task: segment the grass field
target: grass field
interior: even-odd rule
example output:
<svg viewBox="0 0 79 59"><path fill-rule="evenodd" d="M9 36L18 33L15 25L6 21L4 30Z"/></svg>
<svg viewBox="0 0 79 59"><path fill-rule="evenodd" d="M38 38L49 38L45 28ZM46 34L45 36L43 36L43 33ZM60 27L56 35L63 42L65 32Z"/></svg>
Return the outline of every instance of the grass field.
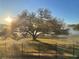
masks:
<svg viewBox="0 0 79 59"><path fill-rule="evenodd" d="M59 59L63 59L61 57L65 58L66 59L73 59L71 58L75 59L76 56L78 59L79 53L79 43L78 45L79 40L79 36L72 36L74 37L70 37L66 39L55 39L57 38L47 39L39 38L35 41L30 38L28 38L22 39L17 41L10 38L8 38L5 40L0 40L0 56L1 58L0 59L2 58L3 59L7 58L8 59L13 59L13 57L18 57L16 59L25 59L23 58L27 59L24 57L28 57L29 55L29 59L36 59L34 58L39 59L39 56L41 56L41 58L40 59L47 59L45 58L52 59L56 59L53 57L60 56L60 57L61 58L57 57ZM18 56L19 56L21 57L19 58Z"/></svg>

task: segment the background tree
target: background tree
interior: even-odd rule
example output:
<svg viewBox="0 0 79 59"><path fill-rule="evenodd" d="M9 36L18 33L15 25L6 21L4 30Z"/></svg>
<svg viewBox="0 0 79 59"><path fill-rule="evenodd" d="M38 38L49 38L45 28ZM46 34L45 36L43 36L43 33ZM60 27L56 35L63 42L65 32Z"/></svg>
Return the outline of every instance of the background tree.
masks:
<svg viewBox="0 0 79 59"><path fill-rule="evenodd" d="M75 30L79 30L79 24L76 24L74 27Z"/></svg>

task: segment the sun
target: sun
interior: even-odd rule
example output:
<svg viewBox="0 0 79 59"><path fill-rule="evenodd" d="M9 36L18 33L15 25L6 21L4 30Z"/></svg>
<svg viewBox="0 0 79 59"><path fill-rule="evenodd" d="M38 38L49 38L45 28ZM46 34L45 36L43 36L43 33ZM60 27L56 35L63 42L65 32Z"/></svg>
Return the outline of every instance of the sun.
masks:
<svg viewBox="0 0 79 59"><path fill-rule="evenodd" d="M5 20L10 23L12 22L12 19L9 15Z"/></svg>

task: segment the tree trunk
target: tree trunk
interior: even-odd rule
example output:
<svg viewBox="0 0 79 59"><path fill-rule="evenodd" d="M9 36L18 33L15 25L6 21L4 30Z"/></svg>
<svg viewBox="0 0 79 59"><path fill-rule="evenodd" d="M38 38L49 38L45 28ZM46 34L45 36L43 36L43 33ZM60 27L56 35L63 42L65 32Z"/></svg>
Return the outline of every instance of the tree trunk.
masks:
<svg viewBox="0 0 79 59"><path fill-rule="evenodd" d="M37 37L34 35L32 35L32 39L35 40L36 40Z"/></svg>

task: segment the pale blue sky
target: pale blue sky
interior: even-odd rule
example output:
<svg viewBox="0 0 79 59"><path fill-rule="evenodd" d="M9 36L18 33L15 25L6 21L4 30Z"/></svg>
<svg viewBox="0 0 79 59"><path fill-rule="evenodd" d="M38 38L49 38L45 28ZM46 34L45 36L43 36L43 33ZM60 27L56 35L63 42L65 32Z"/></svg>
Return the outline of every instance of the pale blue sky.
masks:
<svg viewBox="0 0 79 59"><path fill-rule="evenodd" d="M2 19L0 22L0 23L4 21L3 20L2 18L4 18L4 16L10 14L14 16L21 12L23 10L28 9L30 11L35 11L39 8L48 8L51 12L52 10L52 15L62 19L65 19L63 20L67 23L79 23L79 0L0 0L0 17L3 17L0 19Z"/></svg>

